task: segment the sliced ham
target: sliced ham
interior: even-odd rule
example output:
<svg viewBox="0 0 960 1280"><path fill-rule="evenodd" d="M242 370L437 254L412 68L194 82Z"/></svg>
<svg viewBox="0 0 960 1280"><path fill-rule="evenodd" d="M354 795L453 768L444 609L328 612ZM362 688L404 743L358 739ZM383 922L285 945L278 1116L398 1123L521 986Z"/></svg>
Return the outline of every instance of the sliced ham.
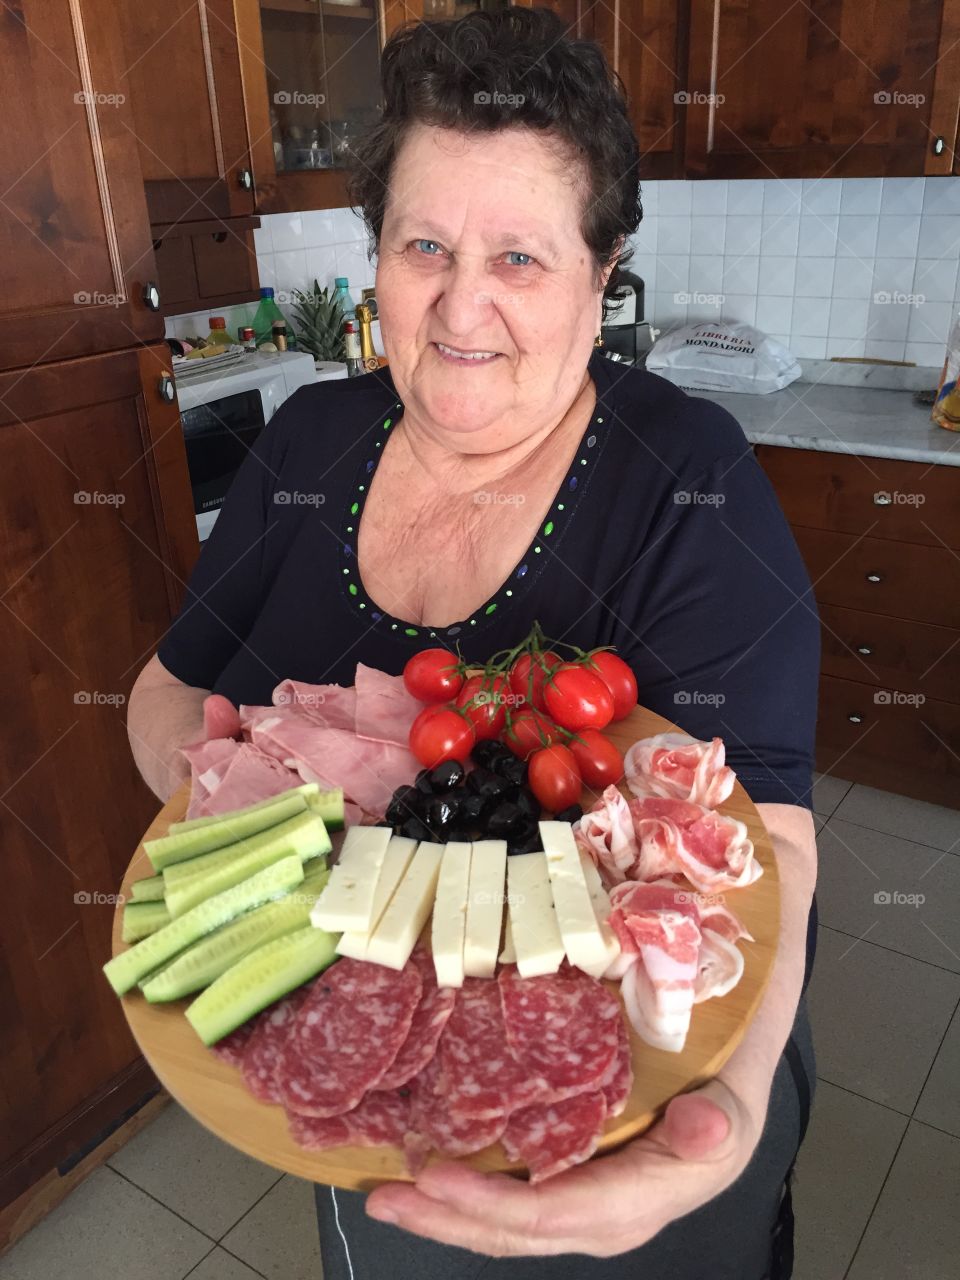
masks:
<svg viewBox="0 0 960 1280"><path fill-rule="evenodd" d="M357 692L355 688L331 684L313 684L287 679L278 684L272 695L273 706L285 710L294 710L312 723L320 727L354 730L356 721Z"/></svg>
<svg viewBox="0 0 960 1280"><path fill-rule="evenodd" d="M244 742L239 744L218 782L205 801L205 814L213 815L231 811L280 793L298 785L301 781L298 775L252 744Z"/></svg>
<svg viewBox="0 0 960 1280"><path fill-rule="evenodd" d="M181 747L180 752L191 766L191 789L190 800L186 816L190 819L208 814L207 803L218 786L230 762L241 745L234 738L216 738Z"/></svg>
<svg viewBox="0 0 960 1280"><path fill-rule="evenodd" d="M690 801L713 809L722 803L732 794L735 781L735 772L724 763L725 751L722 739L715 737L710 743L679 733L666 733L638 741L627 752L624 763L626 781L631 791L642 797L649 796Z"/></svg>
<svg viewBox="0 0 960 1280"><path fill-rule="evenodd" d="M590 856L603 873L608 884L619 883L629 876L638 862L639 847L628 803L618 787L611 785L606 788L594 809L585 814L575 827L575 836L579 847Z"/></svg>
<svg viewBox="0 0 960 1280"><path fill-rule="evenodd" d="M407 692L402 676L392 676L358 662L355 679L356 713L354 728L359 737L406 747L412 722L426 705ZM456 661L455 655L451 655L451 662Z"/></svg>

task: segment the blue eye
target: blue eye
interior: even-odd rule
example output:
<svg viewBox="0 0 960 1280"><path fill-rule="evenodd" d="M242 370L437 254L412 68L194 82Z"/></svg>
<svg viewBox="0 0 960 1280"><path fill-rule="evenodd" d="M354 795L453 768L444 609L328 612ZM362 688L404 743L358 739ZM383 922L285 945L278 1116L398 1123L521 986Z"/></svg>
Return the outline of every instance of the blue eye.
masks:
<svg viewBox="0 0 960 1280"><path fill-rule="evenodd" d="M425 239L418 239L413 242L414 246L423 252L431 256L435 256L434 250L440 252L440 247L438 243L434 241ZM424 249L423 246L430 246Z"/></svg>
<svg viewBox="0 0 960 1280"><path fill-rule="evenodd" d="M525 266L533 262L532 255L527 254L520 251L508 251L507 258L522 258L527 260L524 262L508 262L508 265L519 266Z"/></svg>

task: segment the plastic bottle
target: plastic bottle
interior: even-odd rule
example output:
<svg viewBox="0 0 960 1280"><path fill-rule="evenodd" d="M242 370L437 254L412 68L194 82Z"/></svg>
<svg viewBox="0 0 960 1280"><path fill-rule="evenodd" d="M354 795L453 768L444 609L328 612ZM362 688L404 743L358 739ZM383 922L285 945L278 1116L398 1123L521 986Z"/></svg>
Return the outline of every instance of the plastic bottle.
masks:
<svg viewBox="0 0 960 1280"><path fill-rule="evenodd" d="M353 317L355 312L355 305L350 295L348 278L344 277L335 277L335 288L333 296L333 300L339 300L345 318L346 317Z"/></svg>
<svg viewBox="0 0 960 1280"><path fill-rule="evenodd" d="M257 347L264 343L273 341L273 326L277 321L286 324L286 319L274 300L274 289L270 287L262 287L260 291L261 299L253 320L253 325Z"/></svg>
<svg viewBox="0 0 960 1280"><path fill-rule="evenodd" d="M232 346L233 340L227 331L225 318L221 316L211 316L209 319L210 329L207 339L210 344L226 347Z"/></svg>

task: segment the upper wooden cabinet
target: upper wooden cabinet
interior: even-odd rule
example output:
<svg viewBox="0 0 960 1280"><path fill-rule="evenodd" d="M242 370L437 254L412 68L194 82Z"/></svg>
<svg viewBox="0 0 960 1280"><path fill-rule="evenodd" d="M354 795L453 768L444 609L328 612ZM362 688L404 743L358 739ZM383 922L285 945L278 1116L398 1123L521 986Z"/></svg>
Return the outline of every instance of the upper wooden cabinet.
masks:
<svg viewBox="0 0 960 1280"><path fill-rule="evenodd" d="M691 177L819 177L948 174L954 171L960 86L960 3L956 0L888 0L865 7L862 0L815 0L789 5L780 0L713 0L690 5L689 65L685 85L685 170Z"/></svg>
<svg viewBox="0 0 960 1280"><path fill-rule="evenodd" d="M253 173L247 130L233 0L168 0L160 6L127 2L119 6L127 51L135 128L151 221L159 224L247 215L254 211Z"/></svg>
<svg viewBox="0 0 960 1280"><path fill-rule="evenodd" d="M15 9L5 9L0 24L0 60L5 69L0 90L4 121L0 139L0 162L4 191L0 216L0 253L5 267L0 303L0 370L60 360L162 338L162 318L144 301L144 291L156 278L125 72L127 62L115 30L112 7L101 0L85 0L71 6L46 0L23 0Z"/></svg>

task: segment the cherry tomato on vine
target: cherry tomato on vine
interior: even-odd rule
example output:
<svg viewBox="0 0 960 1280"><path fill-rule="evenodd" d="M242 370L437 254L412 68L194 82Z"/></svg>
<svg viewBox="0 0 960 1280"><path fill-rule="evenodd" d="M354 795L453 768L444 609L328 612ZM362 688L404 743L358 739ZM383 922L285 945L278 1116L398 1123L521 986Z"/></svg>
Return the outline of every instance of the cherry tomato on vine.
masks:
<svg viewBox="0 0 960 1280"><path fill-rule="evenodd" d="M510 687L514 693L533 705L538 710L546 710L543 698L543 687L545 679L553 669L562 664L562 658L554 652L547 650L535 654L524 653L514 662L509 674Z"/></svg>
<svg viewBox="0 0 960 1280"><path fill-rule="evenodd" d="M615 744L598 730L588 728L579 731L578 736L571 739L567 745L577 762L584 784L598 790L620 782L624 774L623 756Z"/></svg>
<svg viewBox="0 0 960 1280"><path fill-rule="evenodd" d="M434 648L421 651L410 658L404 667L403 676L405 687L412 696L426 703L442 703L455 698L460 691L464 682L464 675L460 669L456 655L445 649Z"/></svg>
<svg viewBox="0 0 960 1280"><path fill-rule="evenodd" d="M590 654L587 669L597 675L610 690L614 703L613 722L623 719L637 706L638 690L636 678L628 664L611 651L606 650Z"/></svg>
<svg viewBox="0 0 960 1280"><path fill-rule="evenodd" d="M526 707L510 716L508 726L501 736L503 741L516 756L525 761L531 753L556 741L558 735L556 726L547 716L533 708Z"/></svg>
<svg viewBox="0 0 960 1280"><path fill-rule="evenodd" d="M580 801L582 780L575 756L566 746L555 744L537 751L530 756L528 771L528 785L541 805L550 812L556 813Z"/></svg>
<svg viewBox="0 0 960 1280"><path fill-rule="evenodd" d="M507 701L512 691L505 676L485 677L481 675L474 675L467 678L456 700L457 704L473 725L477 741L499 737L505 724Z"/></svg>
<svg viewBox="0 0 960 1280"><path fill-rule="evenodd" d="M446 761L455 759L465 763L475 742L474 728L469 719L459 711L448 705L428 706L416 716L409 733L409 748L423 766L431 768Z"/></svg>
<svg viewBox="0 0 960 1280"><path fill-rule="evenodd" d="M603 729L613 717L614 703L612 694L602 679L578 663L565 663L552 671L544 687L545 708L559 726L572 730L590 728Z"/></svg>

